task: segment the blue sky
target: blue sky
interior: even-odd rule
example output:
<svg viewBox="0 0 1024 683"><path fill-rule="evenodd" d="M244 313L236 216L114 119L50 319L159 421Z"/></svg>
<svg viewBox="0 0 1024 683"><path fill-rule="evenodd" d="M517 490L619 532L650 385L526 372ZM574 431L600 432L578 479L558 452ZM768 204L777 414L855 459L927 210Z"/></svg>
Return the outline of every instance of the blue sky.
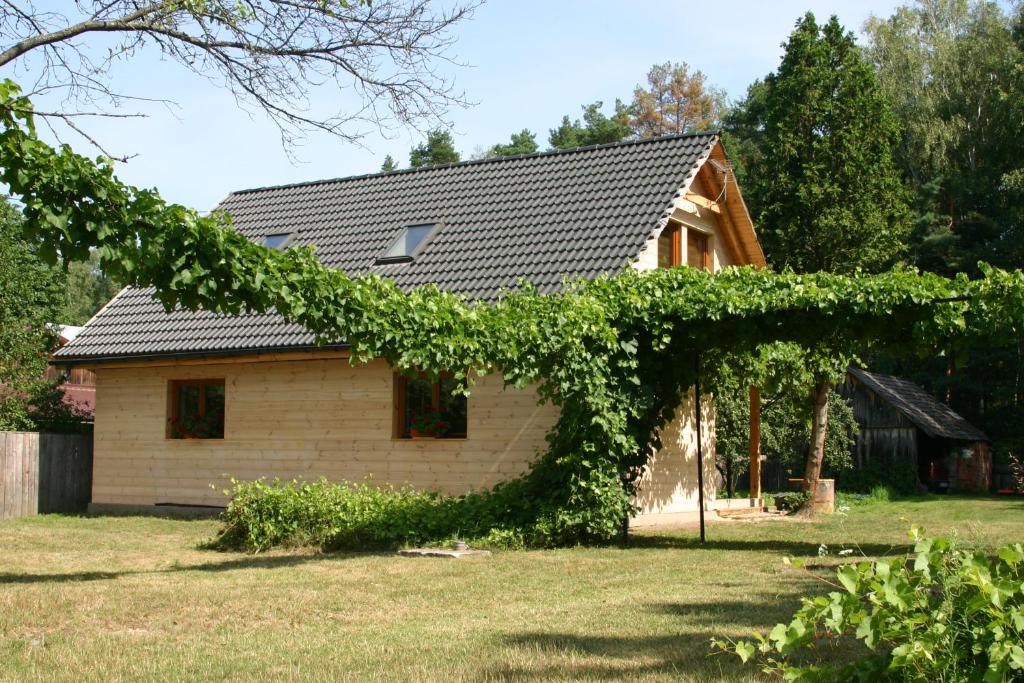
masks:
<svg viewBox="0 0 1024 683"><path fill-rule="evenodd" d="M742 97L748 84L777 67L783 42L799 16L810 8L820 19L836 13L845 26L858 32L869 15L888 16L900 2L890 0L756 1L722 3L646 0L642 2L491 0L460 26L453 54L471 66L452 70L458 85L478 105L450 113L457 145L465 158L524 128L534 130L542 143L564 114L578 115L581 104L598 100L630 99L634 85L642 81L652 63L682 60L701 70L732 98ZM242 111L229 94L171 62L163 62L154 54L142 54L112 72L115 86L128 93L176 100L178 108L150 107L148 119L99 121L89 129L115 153L138 155L118 168L119 177L132 184L158 188L167 199L207 211L232 190L378 171L385 154L391 154L403 166L408 163L408 151L421 137L417 131L398 131L389 139L375 133L366 137L361 148L326 135L309 136L297 151L298 161L288 160L274 126L257 111ZM321 104L335 102L339 93L323 90L315 95ZM76 139L73 143L78 150L93 156L94 151Z"/></svg>

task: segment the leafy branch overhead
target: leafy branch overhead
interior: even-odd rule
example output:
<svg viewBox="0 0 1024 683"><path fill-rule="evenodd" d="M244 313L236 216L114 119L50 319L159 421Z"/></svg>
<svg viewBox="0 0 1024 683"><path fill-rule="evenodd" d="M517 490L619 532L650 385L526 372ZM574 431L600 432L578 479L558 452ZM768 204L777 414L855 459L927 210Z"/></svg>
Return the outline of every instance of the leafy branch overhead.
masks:
<svg viewBox="0 0 1024 683"><path fill-rule="evenodd" d="M110 67L151 48L197 75L222 83L241 105L263 110L278 126L284 143L291 144L303 133L317 129L352 141L361 137L365 126L387 130L395 124L438 125L449 107L468 104L438 64L454 63L448 51L454 40L451 29L471 15L476 3L458 4L435 11L428 0L185 0L97 0L68 3L65 12L38 10L30 0L10 0L0 4L0 67L38 58L45 65L29 94L56 94L70 102L70 108L46 113L89 137L78 117L85 115L111 115L124 100L140 102L145 98L113 89L110 78ZM341 103L335 111L321 111L311 99L312 91L327 84ZM116 37L108 49L85 42L103 35Z"/></svg>
<svg viewBox="0 0 1024 683"><path fill-rule="evenodd" d="M875 275L793 274L734 267L716 275L689 268L636 272L571 284L560 294L540 295L526 285L492 305L478 304L428 285L405 294L393 282L371 274L354 278L319 263L312 249L267 250L232 230L230 215L208 215L165 202L154 192L121 184L107 160L90 161L65 147L55 149L36 138L30 103L12 81L0 83L0 176L23 205L25 233L46 245L48 258L84 259L97 247L104 271L113 279L137 286L153 286L164 305L231 313L272 310L314 332L322 342L347 340L355 362L381 357L401 368L419 367L431 374L453 369L460 379L500 370L506 382L519 386L537 382L540 397L560 406L559 419L548 436L548 449L522 479L499 486L490 499L507 525L542 531L546 543L612 539L630 510L630 499L662 429L695 379L694 365L677 361L700 353L710 363L778 340L794 342L825 360L849 357L865 344L926 350L967 334L1013 335L1024 329L1024 273L988 269L978 281L901 271Z"/></svg>

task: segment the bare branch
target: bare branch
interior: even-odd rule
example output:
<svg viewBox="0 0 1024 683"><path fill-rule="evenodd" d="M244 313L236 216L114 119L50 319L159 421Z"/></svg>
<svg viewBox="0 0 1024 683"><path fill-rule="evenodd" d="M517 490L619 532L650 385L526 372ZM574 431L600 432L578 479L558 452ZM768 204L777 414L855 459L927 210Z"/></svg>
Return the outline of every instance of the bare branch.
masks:
<svg viewBox="0 0 1024 683"><path fill-rule="evenodd" d="M36 79L32 92L66 91L67 116L86 115L71 109L106 110L105 105L117 108L133 97L114 91L109 80L110 66L152 48L193 72L228 89L242 107L258 107L278 126L286 149L303 135L317 129L356 142L370 125L383 133L401 125L423 128L445 125L448 109L469 104L439 65L457 63L448 53L454 42L453 29L471 15L480 0L449 9L435 9L429 0L75 0L76 16L38 11L31 0L0 0L0 67L23 71ZM351 96L334 111L321 111L313 105L312 92L323 87ZM124 36L100 58L96 58L97 41L89 38L101 34ZM40 55L27 64L29 55Z"/></svg>

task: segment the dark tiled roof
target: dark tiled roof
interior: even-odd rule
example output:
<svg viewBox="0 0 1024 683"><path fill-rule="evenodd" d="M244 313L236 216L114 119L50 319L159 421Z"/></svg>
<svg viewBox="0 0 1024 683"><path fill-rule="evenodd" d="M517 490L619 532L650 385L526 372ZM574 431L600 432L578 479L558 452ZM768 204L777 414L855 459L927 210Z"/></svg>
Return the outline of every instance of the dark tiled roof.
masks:
<svg viewBox="0 0 1024 683"><path fill-rule="evenodd" d="M931 437L939 437L965 441L988 441L988 437L945 404L937 400L918 385L901 378L869 372L861 369L850 368L850 374L901 413Z"/></svg>
<svg viewBox="0 0 1024 683"><path fill-rule="evenodd" d="M314 245L322 262L353 275L373 270L392 279L405 289L428 283L481 300L492 300L523 277L543 291L557 290L565 277L591 277L618 271L634 260L681 188L687 186L718 140L715 134L698 134L401 171L397 172L235 192L218 207L230 213L239 232L258 242L270 234L294 231L293 245ZM167 314L147 290L127 289L91 320L79 337L55 354L61 360L198 353L226 353L311 346L314 338L300 326L286 323L276 314L227 316L180 310ZM410 263L374 266L406 226L426 223L442 225L429 245Z"/></svg>

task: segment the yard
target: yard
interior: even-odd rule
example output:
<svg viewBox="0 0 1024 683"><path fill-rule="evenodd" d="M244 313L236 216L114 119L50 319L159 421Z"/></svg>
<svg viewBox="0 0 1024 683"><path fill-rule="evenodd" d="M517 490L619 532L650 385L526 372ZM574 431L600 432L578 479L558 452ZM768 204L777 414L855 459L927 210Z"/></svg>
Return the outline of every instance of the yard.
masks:
<svg viewBox="0 0 1024 683"><path fill-rule="evenodd" d="M754 524L724 523L709 526L710 545L701 548L693 530L636 537L633 547L497 553L490 560L411 560L388 554L321 555L299 552L253 556L200 550L199 545L214 534L217 523L130 518L39 517L0 522L0 680L267 680L271 679L390 680L743 680L753 672L738 669L731 658L707 656L711 636L741 636L786 618L798 604L798 595L822 585L782 564L783 555L817 557L822 542L834 552L857 543L870 556L904 549L910 523L922 524L935 533L955 532L974 543L995 544L1024 539L1024 500L945 498L856 506L848 515L808 522L784 520Z"/></svg>

